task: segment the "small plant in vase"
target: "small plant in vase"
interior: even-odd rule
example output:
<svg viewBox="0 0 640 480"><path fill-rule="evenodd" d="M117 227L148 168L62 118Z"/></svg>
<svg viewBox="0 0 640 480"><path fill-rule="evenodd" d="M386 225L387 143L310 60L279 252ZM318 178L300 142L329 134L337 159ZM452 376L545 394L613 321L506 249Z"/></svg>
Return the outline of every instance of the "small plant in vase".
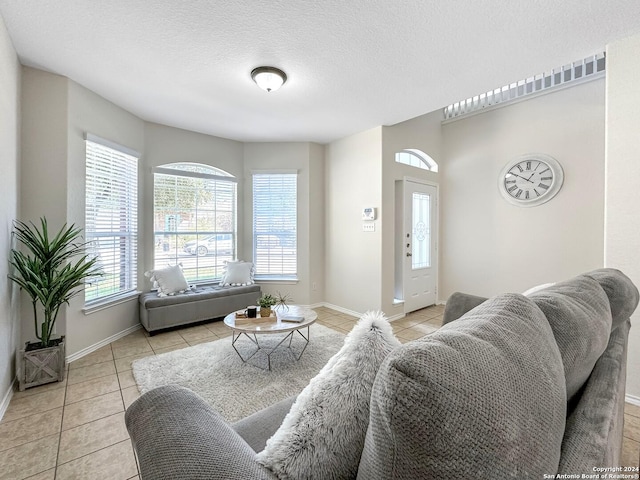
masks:
<svg viewBox="0 0 640 480"><path fill-rule="evenodd" d="M283 310L288 312L289 311L289 307L288 303L289 303L293 301L290 294L283 294L279 292L276 292L275 299L276 297L276 306L280 307Z"/></svg>
<svg viewBox="0 0 640 480"><path fill-rule="evenodd" d="M263 294L263 296L258 299L257 298L257 302L260 307L260 317L268 317L271 315L272 311L271 307L277 304L277 299L273 296L269 294Z"/></svg>

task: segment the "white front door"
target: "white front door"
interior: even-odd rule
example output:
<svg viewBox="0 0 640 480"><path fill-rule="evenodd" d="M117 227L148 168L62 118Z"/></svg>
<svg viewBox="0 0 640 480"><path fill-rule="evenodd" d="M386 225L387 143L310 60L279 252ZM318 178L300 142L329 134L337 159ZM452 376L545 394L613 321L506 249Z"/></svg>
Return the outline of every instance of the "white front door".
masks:
<svg viewBox="0 0 640 480"><path fill-rule="evenodd" d="M403 272L404 308L405 314L431 305L436 304L437 260L436 248L437 232L437 191L435 186L404 180L404 225L402 246L403 254Z"/></svg>

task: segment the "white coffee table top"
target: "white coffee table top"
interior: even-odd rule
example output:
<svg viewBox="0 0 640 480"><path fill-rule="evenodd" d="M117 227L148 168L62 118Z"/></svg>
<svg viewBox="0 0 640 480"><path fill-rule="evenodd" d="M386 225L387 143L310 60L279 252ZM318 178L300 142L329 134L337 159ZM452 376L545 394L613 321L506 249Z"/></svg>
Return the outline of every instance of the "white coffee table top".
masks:
<svg viewBox="0 0 640 480"><path fill-rule="evenodd" d="M224 324L235 331L249 333L257 333L266 334L287 332L309 326L317 320L317 316L316 312L310 309L292 305L287 309L280 307L273 308L272 316L263 318L259 314L259 308L257 318L240 318L236 320L235 311L224 318ZM301 322L287 321L282 318L289 315L294 316L301 316L305 319Z"/></svg>

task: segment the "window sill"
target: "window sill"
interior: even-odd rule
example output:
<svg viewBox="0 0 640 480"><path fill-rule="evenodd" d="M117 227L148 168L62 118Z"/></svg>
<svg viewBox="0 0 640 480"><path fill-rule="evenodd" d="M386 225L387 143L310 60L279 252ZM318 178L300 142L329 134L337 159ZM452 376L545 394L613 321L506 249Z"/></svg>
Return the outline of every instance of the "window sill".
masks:
<svg viewBox="0 0 640 480"><path fill-rule="evenodd" d="M125 303L138 298L140 291L131 291L112 297L107 298L109 299L99 300L86 306L81 310L85 315L89 315L96 312L121 304Z"/></svg>
<svg viewBox="0 0 640 480"><path fill-rule="evenodd" d="M260 284L274 284L293 285L299 283L299 278L291 278L269 277L255 277L254 279L255 283Z"/></svg>

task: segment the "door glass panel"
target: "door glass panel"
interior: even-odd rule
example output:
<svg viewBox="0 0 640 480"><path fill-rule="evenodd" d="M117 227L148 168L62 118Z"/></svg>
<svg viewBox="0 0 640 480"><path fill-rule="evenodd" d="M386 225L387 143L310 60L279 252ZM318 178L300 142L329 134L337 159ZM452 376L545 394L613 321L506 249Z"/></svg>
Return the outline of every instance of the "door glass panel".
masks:
<svg viewBox="0 0 640 480"><path fill-rule="evenodd" d="M431 267L430 250L431 241L430 222L430 196L426 194L417 192L413 192L412 205L413 214L412 215L412 270Z"/></svg>

